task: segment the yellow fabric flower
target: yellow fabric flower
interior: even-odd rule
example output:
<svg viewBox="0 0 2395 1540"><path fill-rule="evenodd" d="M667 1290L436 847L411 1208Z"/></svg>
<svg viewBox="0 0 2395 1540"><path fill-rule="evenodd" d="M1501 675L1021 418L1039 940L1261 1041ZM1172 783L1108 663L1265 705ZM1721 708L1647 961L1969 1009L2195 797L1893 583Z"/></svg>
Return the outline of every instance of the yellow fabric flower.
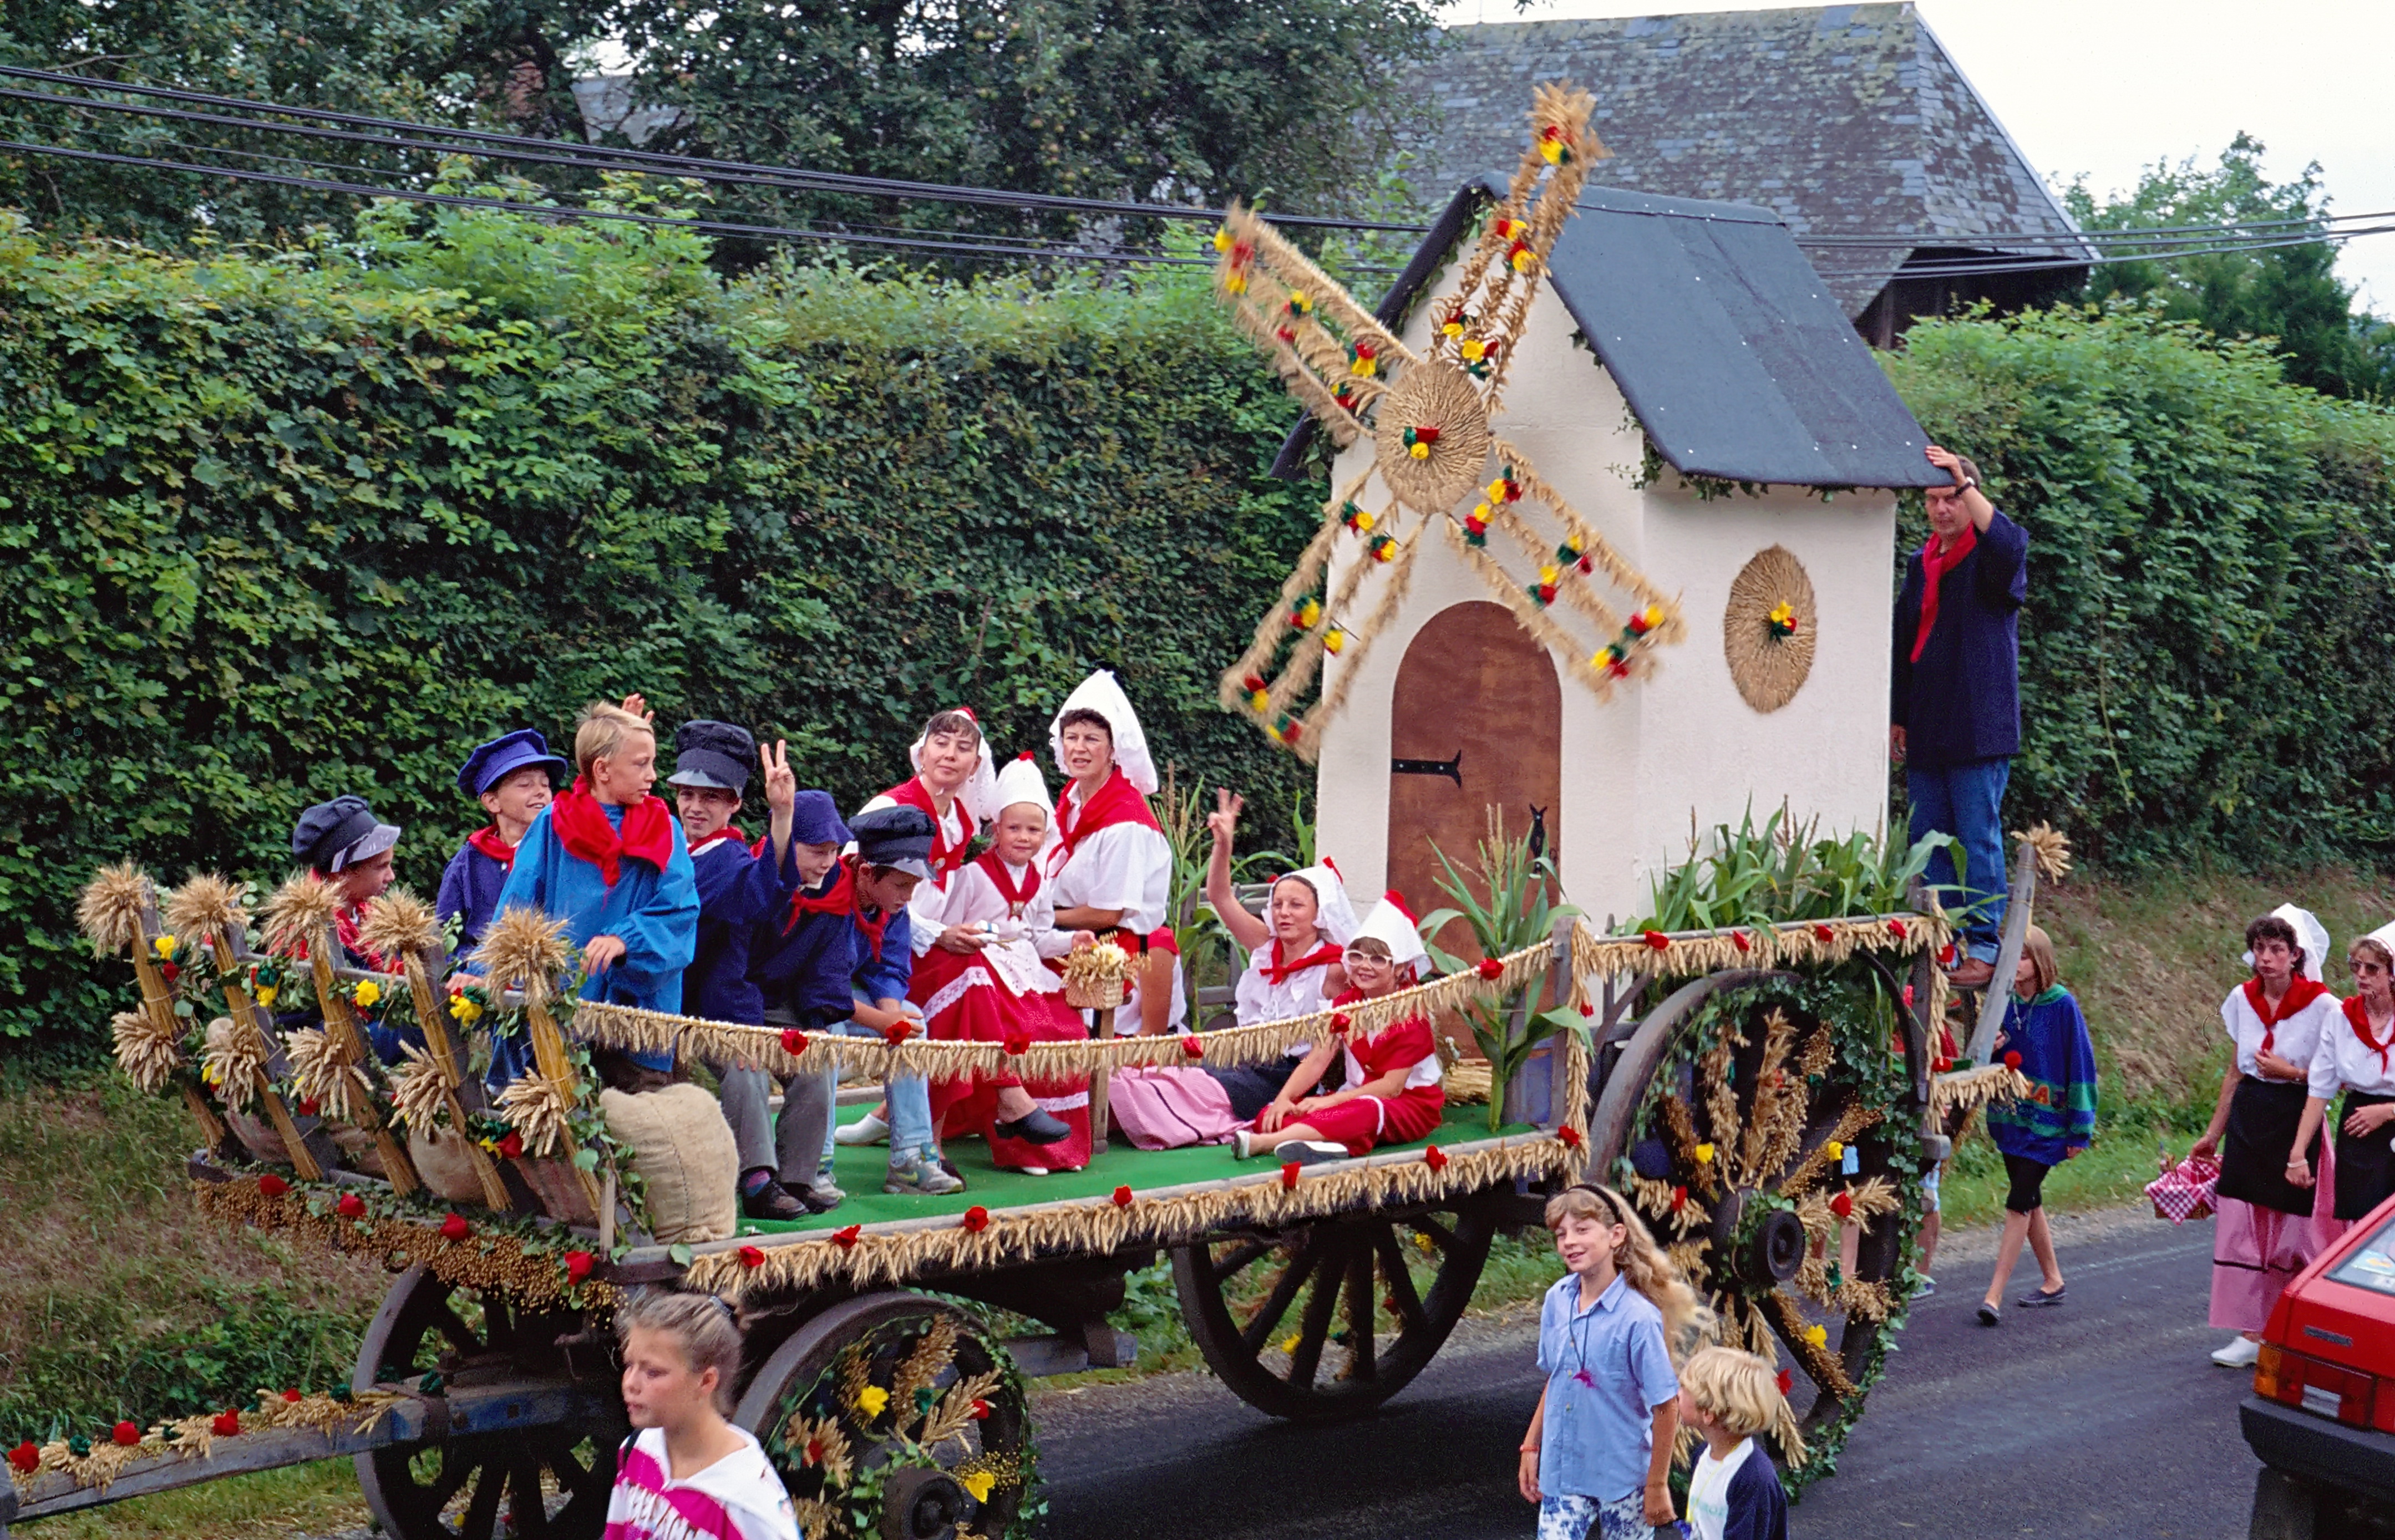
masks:
<svg viewBox="0 0 2395 1540"><path fill-rule="evenodd" d="M1291 291L1289 303L1293 309L1301 314L1310 313L1313 304L1309 296L1302 291Z"/></svg>
<svg viewBox="0 0 2395 1540"><path fill-rule="evenodd" d="M1279 1343L1281 1350L1287 1353L1294 1354L1300 1345L1301 1339L1298 1334L1292 1333Z"/></svg>
<svg viewBox="0 0 2395 1540"><path fill-rule="evenodd" d="M868 1385L857 1391L856 1405L869 1417L879 1417L886 1408L890 1398L889 1390L878 1386Z"/></svg>
<svg viewBox="0 0 2395 1540"><path fill-rule="evenodd" d="M1461 322L1450 320L1442 326L1442 334L1450 337L1462 336L1463 328Z"/></svg>
<svg viewBox="0 0 2395 1540"><path fill-rule="evenodd" d="M1224 289L1232 295L1239 295L1244 293L1248 286L1247 279L1242 273L1233 272L1224 278Z"/></svg>
<svg viewBox="0 0 2395 1540"><path fill-rule="evenodd" d="M1544 160L1551 165L1559 165L1563 154L1564 147L1559 139L1543 139L1540 145L1541 152Z"/></svg>
<svg viewBox="0 0 2395 1540"><path fill-rule="evenodd" d="M156 956L163 960L171 958L175 949L176 941L174 937L162 935L153 941L153 950Z"/></svg>
<svg viewBox="0 0 2395 1540"><path fill-rule="evenodd" d="M958 1478L959 1484L971 1494L976 1503L986 1503L996 1484L996 1473L985 1470L973 1472Z"/></svg>
<svg viewBox="0 0 2395 1540"><path fill-rule="evenodd" d="M1617 660L1614 649L1609 646L1601 649L1592 656L1591 663L1593 666L1602 669L1609 666Z"/></svg>
<svg viewBox="0 0 2395 1540"><path fill-rule="evenodd" d="M483 1007L462 993L452 997L449 1007L449 1012L455 1020L462 1024L470 1026L478 1020L483 1012Z"/></svg>
<svg viewBox="0 0 2395 1540"><path fill-rule="evenodd" d="M1511 265L1517 273L1526 273L1529 271L1534 259L1532 254L1525 247L1514 253L1511 259Z"/></svg>
<svg viewBox="0 0 2395 1540"><path fill-rule="evenodd" d="M1474 516L1485 520L1491 514L1491 504L1488 501L1483 501L1475 507Z"/></svg>
<svg viewBox="0 0 2395 1540"><path fill-rule="evenodd" d="M1260 712L1269 709L1270 696L1265 690L1256 690L1250 694L1250 703L1253 710Z"/></svg>
<svg viewBox="0 0 2395 1540"><path fill-rule="evenodd" d="M1700 1164L1709 1164L1713 1161L1716 1148L1710 1142L1697 1144L1694 1151L1695 1157Z"/></svg>
<svg viewBox="0 0 2395 1540"><path fill-rule="evenodd" d="M1477 362L1485 355L1486 345L1479 338L1467 338L1459 345L1460 355L1467 362Z"/></svg>
<svg viewBox="0 0 2395 1540"><path fill-rule="evenodd" d="M1540 580L1542 585L1553 585L1558 582L1560 574L1559 568L1553 564L1546 564L1540 569Z"/></svg>
<svg viewBox="0 0 2395 1540"><path fill-rule="evenodd" d="M255 995L256 1003L261 1007L271 1008L279 994L278 987L271 985L262 985L258 987Z"/></svg>
<svg viewBox="0 0 2395 1540"><path fill-rule="evenodd" d="M1806 1342L1817 1348L1826 1345L1828 1334L1825 1327L1817 1323L1807 1326L1802 1335Z"/></svg>
<svg viewBox="0 0 2395 1540"><path fill-rule="evenodd" d="M1505 480L1502 477L1489 483L1483 491L1488 503L1492 504L1503 498L1506 486ZM1481 511L1486 511L1486 503Z"/></svg>
<svg viewBox="0 0 2395 1540"><path fill-rule="evenodd" d="M1351 372L1355 376L1365 377L1372 376L1376 370L1376 361L1371 358L1359 356L1351 362Z"/></svg>
<svg viewBox="0 0 2395 1540"><path fill-rule="evenodd" d="M1218 252L1228 252L1233 243L1232 237L1227 229L1218 229L1212 238L1213 248Z"/></svg>
<svg viewBox="0 0 2395 1540"><path fill-rule="evenodd" d="M1832 1159L1840 1159L1843 1155L1845 1148L1843 1141L1833 1139L1829 1141L1825 1147L1828 1157Z"/></svg>
<svg viewBox="0 0 2395 1540"><path fill-rule="evenodd" d="M355 1004L361 1007L371 1007L379 1002L382 997L382 987L374 980L365 980L357 985L354 996Z"/></svg>
<svg viewBox="0 0 2395 1540"><path fill-rule="evenodd" d="M1355 518L1355 527L1358 533L1369 533L1373 528L1376 522L1375 516L1368 511L1359 511Z"/></svg>
<svg viewBox="0 0 2395 1540"><path fill-rule="evenodd" d="M1790 603L1782 601L1769 612L1768 618L1773 624L1784 626L1794 619L1794 611Z"/></svg>
<svg viewBox="0 0 2395 1540"><path fill-rule="evenodd" d="M1342 652L1345 640L1345 632L1335 627L1327 632L1324 638L1325 650L1334 655Z"/></svg>
<svg viewBox="0 0 2395 1540"><path fill-rule="evenodd" d="M1430 447L1427 443L1417 441L1410 446L1409 453L1411 457L1420 460L1428 459L1430 452Z"/></svg>
<svg viewBox="0 0 2395 1540"><path fill-rule="evenodd" d="M1650 629L1662 624L1666 614L1660 604L1649 604L1643 612L1643 619Z"/></svg>

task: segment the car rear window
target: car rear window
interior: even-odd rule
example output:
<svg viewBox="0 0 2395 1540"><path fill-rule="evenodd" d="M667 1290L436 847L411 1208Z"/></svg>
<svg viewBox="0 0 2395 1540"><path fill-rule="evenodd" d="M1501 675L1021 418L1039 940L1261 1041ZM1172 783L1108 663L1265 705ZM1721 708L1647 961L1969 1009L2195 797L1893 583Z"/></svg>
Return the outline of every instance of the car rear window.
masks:
<svg viewBox="0 0 2395 1540"><path fill-rule="evenodd" d="M2353 1251L2327 1274L2332 1281L2388 1295L2395 1295L2395 1218L2391 1218L2362 1245Z"/></svg>

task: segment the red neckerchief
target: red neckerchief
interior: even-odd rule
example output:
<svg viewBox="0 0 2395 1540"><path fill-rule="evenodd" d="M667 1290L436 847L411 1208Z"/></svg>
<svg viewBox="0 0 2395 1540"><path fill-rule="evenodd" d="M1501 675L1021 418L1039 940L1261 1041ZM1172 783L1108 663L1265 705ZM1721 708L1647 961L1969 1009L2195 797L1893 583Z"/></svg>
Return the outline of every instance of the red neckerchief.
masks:
<svg viewBox="0 0 2395 1540"><path fill-rule="evenodd" d="M960 797L952 797L950 806L957 818L961 836L953 847L946 842L945 821L938 811L933 794L919 775L882 794L895 804L920 809L932 819L934 832L927 862L935 886L945 888L949 876L964 864L964 852L970 848L978 826Z"/></svg>
<svg viewBox="0 0 2395 1540"><path fill-rule="evenodd" d="M2389 1069L2390 1050L2395 1050L2395 1023L2390 1023L2387 1039L2383 1042L2374 1035L2370 1025L2367 1008L2362 996L2357 995L2343 1002L2343 1013L2359 1039L2377 1055L2384 1075Z"/></svg>
<svg viewBox="0 0 2395 1540"><path fill-rule="evenodd" d="M1261 972L1269 984L1278 987L1295 973L1313 967L1339 962L1343 954L1343 948L1326 941L1314 951L1292 961L1282 962L1282 942L1276 936L1271 944L1269 960L1260 959Z"/></svg>
<svg viewBox="0 0 2395 1540"><path fill-rule="evenodd" d="M1040 889L1040 877L1036 862L1026 863L1022 885L1019 888L994 849L983 853L975 862L985 873L1001 898L1008 905L1009 918L1020 919L1025 916L1028 904Z"/></svg>
<svg viewBox="0 0 2395 1540"><path fill-rule="evenodd" d="M1942 573L1952 570L1975 549L1978 537L1977 526L1967 521L1959 537L1942 544L1934 534L1921 551L1924 577L1918 630L1910 655L1912 662L1918 662L1932 630L1939 606L1939 584Z"/></svg>
<svg viewBox="0 0 2395 1540"><path fill-rule="evenodd" d="M736 826L728 826L688 845L689 852L694 858L703 850L723 841L737 841L746 846L748 842L744 832Z"/></svg>
<svg viewBox="0 0 2395 1540"><path fill-rule="evenodd" d="M1105 828L1126 823L1162 832L1152 809L1118 766L1088 805L1075 809L1078 783L1068 786L1057 808L1058 844L1048 863L1049 875L1059 873L1084 839Z"/></svg>
<svg viewBox="0 0 2395 1540"><path fill-rule="evenodd" d="M379 954L365 947L360 941L364 906L344 907L337 912L334 919L337 940L340 947L372 971L391 971L390 963Z"/></svg>
<svg viewBox="0 0 2395 1540"><path fill-rule="evenodd" d="M2275 1026L2287 1020L2327 992L2323 985L2301 974L2296 974L2291 980L2275 1013L2267 1006L2260 978L2250 978L2243 987L2246 1000L2265 1029L2259 1053L2271 1053L2274 1047Z"/></svg>
<svg viewBox="0 0 2395 1540"><path fill-rule="evenodd" d="M510 871L519 846L505 840L495 824L473 832L467 837L469 846L499 863L504 870Z"/></svg>
<svg viewBox="0 0 2395 1540"><path fill-rule="evenodd" d="M570 789L554 799L550 810L551 822L566 852L597 867L606 887L612 888L619 881L621 861L627 856L641 861L661 874L669 862L675 831L669 809L662 799L652 795L624 809L621 831L613 824L583 778L577 777Z"/></svg>
<svg viewBox="0 0 2395 1540"><path fill-rule="evenodd" d="M787 936L802 915L809 914L847 915L867 936L875 961L881 957L883 937L892 915L886 911L870 919L863 914L855 882L857 856L841 857L832 886L821 894L810 895L802 889L794 895L791 907L782 929Z"/></svg>

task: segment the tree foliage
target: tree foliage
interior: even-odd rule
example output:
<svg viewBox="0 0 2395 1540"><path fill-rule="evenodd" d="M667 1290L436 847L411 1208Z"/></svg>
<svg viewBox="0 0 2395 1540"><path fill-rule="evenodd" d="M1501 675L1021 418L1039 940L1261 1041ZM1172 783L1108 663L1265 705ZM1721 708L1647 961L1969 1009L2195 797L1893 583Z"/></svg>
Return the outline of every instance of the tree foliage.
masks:
<svg viewBox="0 0 2395 1540"><path fill-rule="evenodd" d="M2318 243L2183 257L2169 262L2126 262L2093 269L2082 297L2097 303L2120 297L2150 301L2167 319L2196 321L2219 336L2269 337L2290 380L2338 396L2383 398L2395 384L2395 333L2375 316L2352 313L2353 289L2335 276L2335 246ZM2133 193L2098 204L2082 178L2063 194L2071 214L2087 230L2122 230L2192 225L2227 227L2240 237L2297 241L2321 230L2330 205L2316 162L2290 182L2272 182L2260 166L2265 145L2241 132L2208 170L2189 160L2149 166Z"/></svg>
<svg viewBox="0 0 2395 1540"><path fill-rule="evenodd" d="M1196 280L1163 280L1136 293L866 281L842 269L778 269L727 286L695 237L381 208L347 246L189 260L112 247L48 248L20 227L0 227L0 540L15 573L0 602L0 1035L91 1045L123 994L121 964L96 965L71 934L72 893L98 862L129 855L169 882L197 865L272 880L287 867L290 820L308 802L357 791L405 828L400 873L424 892L479 811L454 789L454 769L472 742L520 724L564 735L579 703L642 690L666 721L716 715L790 738L807 777L851 806L906 773L902 745L933 707L976 703L1001 750L1044 749L1047 715L1090 666L1115 666L1184 783L1228 783L1286 807L1303 770L1214 705L1214 678L1311 529L1321 490L1264 474L1290 407Z"/></svg>
<svg viewBox="0 0 2395 1540"><path fill-rule="evenodd" d="M2023 744L2011 774L2007 827L2049 818L2096 859L2130 862L2212 852L2269 864L2379 853L2395 841L2395 729L2379 689L2395 625L2395 415L2283 382L2278 356L2261 341L2218 341L2198 325L2135 310L2102 314L2061 309L2003 319L1920 322L1884 365L1933 439L1966 449L1989 475L1991 495L2030 531L2029 605L2022 619Z"/></svg>

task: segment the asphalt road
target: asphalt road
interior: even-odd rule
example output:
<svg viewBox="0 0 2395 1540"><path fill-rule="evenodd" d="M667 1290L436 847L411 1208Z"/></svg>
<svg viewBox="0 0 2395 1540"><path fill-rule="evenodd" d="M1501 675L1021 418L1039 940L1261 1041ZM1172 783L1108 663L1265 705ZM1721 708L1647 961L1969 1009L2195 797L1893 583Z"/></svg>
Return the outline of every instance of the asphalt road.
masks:
<svg viewBox="0 0 2395 1540"><path fill-rule="evenodd" d="M2205 1327L2211 1226L2168 1227L2146 1216L2114 1213L2058 1225L2058 1246L2071 1301L2055 1311L2013 1311L1992 1331L1971 1318L1988 1273L1989 1235L1956 1236L1938 1261L1942 1292L1920 1303L1833 1477L1817 1483L1790 1514L1792 1537L1975 1536L2024 1533L2109 1540L2243 1537L2257 1465L2237 1431L2235 1408L2249 1376L2214 1367L2205 1355L2226 1336ZM1532 1532L1531 1511L1513 1491L1514 1452L1537 1393L1534 1320L1468 1322L1429 1369L1374 1418L1326 1428L1285 1426L1250 1410L1204 1375L1177 1375L1042 1397L1038 1412L1052 1510L1042 1533L1051 1540L1117 1540L1150 1534L1182 1540L1521 1540ZM2025 1257L2014 1292L2035 1283Z"/></svg>

